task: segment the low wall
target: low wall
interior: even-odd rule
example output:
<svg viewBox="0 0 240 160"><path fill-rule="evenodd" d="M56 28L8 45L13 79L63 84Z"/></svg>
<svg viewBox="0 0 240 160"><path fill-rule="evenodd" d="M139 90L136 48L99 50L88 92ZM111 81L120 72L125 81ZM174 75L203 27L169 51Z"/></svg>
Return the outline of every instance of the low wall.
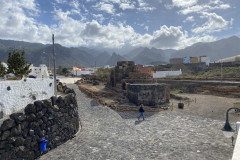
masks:
<svg viewBox="0 0 240 160"><path fill-rule="evenodd" d="M50 97L54 96L54 83L53 79L43 79L39 78L35 79L29 78L25 78L27 79L18 80L4 81L0 81L0 119L5 116L15 112L21 109L25 106L30 103L32 103L37 100L49 99Z"/></svg>
<svg viewBox="0 0 240 160"><path fill-rule="evenodd" d="M159 106L168 103L170 98L170 90L168 85L164 84L153 83L151 84L129 84L128 82L127 87L127 96L130 102L131 102L137 105L143 104L149 106Z"/></svg>
<svg viewBox="0 0 240 160"><path fill-rule="evenodd" d="M75 94L70 93L63 98L61 97L52 97L51 99L39 101L34 102L34 104L28 104L24 109L24 113L14 113L10 115L10 118L3 121L0 127L0 154L1 160L17 159L35 159L41 155L40 150L40 142L43 138L47 139L47 151L52 149L72 138L76 134L79 129L79 120L77 103L75 98Z"/></svg>

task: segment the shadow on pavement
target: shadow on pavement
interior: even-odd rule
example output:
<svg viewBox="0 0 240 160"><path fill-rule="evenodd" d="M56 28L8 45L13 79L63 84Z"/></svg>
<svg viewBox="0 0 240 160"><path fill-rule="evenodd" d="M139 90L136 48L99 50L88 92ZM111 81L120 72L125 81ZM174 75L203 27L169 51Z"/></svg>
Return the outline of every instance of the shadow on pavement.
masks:
<svg viewBox="0 0 240 160"><path fill-rule="evenodd" d="M137 120L136 122L135 120L135 125L137 125L143 122L143 120Z"/></svg>

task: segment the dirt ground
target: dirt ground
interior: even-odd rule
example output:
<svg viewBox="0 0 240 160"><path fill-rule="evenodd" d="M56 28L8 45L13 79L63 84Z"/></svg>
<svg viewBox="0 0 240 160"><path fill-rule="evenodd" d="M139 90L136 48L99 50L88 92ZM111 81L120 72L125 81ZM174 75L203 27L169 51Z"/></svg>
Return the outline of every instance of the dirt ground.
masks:
<svg viewBox="0 0 240 160"><path fill-rule="evenodd" d="M235 102L240 102L240 98L232 98L216 96L212 95L194 94L190 94L182 93L177 96L186 97L190 99L185 101L180 101L173 99L170 100L170 111L172 106L173 106L173 111L179 112L183 112L191 115L195 115L203 117L208 118L219 120L223 120L223 122L226 118L226 112L228 108L233 107ZM229 112L229 120L232 121L240 121L240 112L235 112L235 110ZM178 103L184 103L184 109L178 109Z"/></svg>
<svg viewBox="0 0 240 160"><path fill-rule="evenodd" d="M192 94L182 93L176 95L182 97L186 97L189 99L184 101L182 100L170 99L169 108L167 111L182 112L191 115L199 116L216 120L220 120L225 121L226 119L226 113L227 109L234 106L234 103L240 102L240 98L233 98L221 96L201 94ZM93 93L95 92L95 93L102 95L102 100L104 99L105 102L112 101L111 105L117 102L113 95L111 96L104 96L105 92L103 84L95 86L84 84L80 85L86 89L83 90L87 90ZM231 110L229 114L229 121L232 122L240 121L240 112L235 112L235 110ZM178 103L184 103L184 108L182 109L178 109ZM129 109L130 108L134 106L137 107L133 104L128 104L126 102L124 106L129 106Z"/></svg>

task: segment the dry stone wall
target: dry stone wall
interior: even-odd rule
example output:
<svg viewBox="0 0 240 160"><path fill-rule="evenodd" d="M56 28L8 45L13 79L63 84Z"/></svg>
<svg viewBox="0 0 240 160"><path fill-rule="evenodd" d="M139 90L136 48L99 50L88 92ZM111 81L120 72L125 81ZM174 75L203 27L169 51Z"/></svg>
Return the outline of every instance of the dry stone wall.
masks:
<svg viewBox="0 0 240 160"><path fill-rule="evenodd" d="M45 138L48 142L47 143L47 151L55 148L59 145L65 142L70 139L78 132L79 128L79 123L78 108L77 103L75 98L75 94L71 93L63 97L51 97L51 99L44 100L40 101L35 101L34 104L29 104L25 107L24 112L15 113L11 114L9 118L3 121L0 127L0 154L1 160L17 159L35 159L41 155L40 150L40 141Z"/></svg>

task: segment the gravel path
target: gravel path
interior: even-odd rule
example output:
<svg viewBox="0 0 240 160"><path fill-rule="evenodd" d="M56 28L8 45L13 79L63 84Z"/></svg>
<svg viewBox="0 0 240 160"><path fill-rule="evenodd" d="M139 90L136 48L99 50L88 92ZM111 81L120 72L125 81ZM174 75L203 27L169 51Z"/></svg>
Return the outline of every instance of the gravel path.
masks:
<svg viewBox="0 0 240 160"><path fill-rule="evenodd" d="M137 117L138 113L132 112L123 113L114 111L106 107L99 105L93 100L85 96L82 92L78 90L77 86L72 84L67 86L75 89L77 96L77 100L79 108L79 115L81 120L82 128L80 133L76 137L55 149L43 155L40 159L45 160L49 159L54 160L66 159L71 160L75 159L78 160L112 160L116 159L129 160L146 160L150 159L173 160L226 160L231 158L233 149L230 139L225 139L220 130L223 126L224 122L222 121L209 119L196 116L190 116L184 113L171 112L149 113L145 113L146 119L145 121L137 121Z"/></svg>

